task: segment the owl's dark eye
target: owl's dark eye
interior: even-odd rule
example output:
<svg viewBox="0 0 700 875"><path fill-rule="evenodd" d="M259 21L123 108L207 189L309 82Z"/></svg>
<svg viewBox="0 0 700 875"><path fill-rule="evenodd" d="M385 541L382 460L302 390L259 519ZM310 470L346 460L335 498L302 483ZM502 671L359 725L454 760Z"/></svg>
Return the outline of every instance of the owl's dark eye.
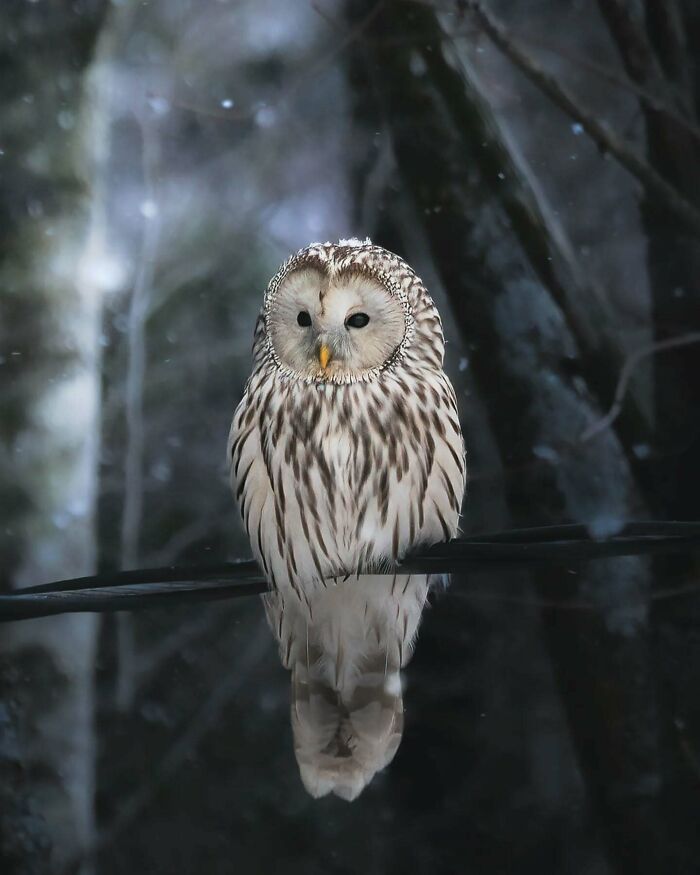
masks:
<svg viewBox="0 0 700 875"><path fill-rule="evenodd" d="M297 322L299 326L303 327L307 327L311 325L312 321L310 315L307 311L299 311L297 318Z"/></svg>
<svg viewBox="0 0 700 875"><path fill-rule="evenodd" d="M363 328L368 324L370 320L368 315L364 313L356 313L347 318L345 325L349 328Z"/></svg>

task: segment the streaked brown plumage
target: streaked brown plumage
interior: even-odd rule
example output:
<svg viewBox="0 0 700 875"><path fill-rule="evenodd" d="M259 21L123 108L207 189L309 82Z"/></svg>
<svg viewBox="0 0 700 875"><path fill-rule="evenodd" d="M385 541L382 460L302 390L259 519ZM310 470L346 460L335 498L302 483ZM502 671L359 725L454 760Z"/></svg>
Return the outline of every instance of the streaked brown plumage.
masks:
<svg viewBox="0 0 700 875"><path fill-rule="evenodd" d="M229 444L232 481L252 547L272 586L265 605L285 666L292 670L292 718L296 753L305 787L316 797L331 791L345 798L355 798L378 769L390 762L400 742L403 711L399 670L409 658L428 587L426 576L375 574L418 545L449 539L456 533L465 477L464 452L454 391L442 368L444 344L439 314L421 281L401 258L366 241L314 244L291 257L269 284L254 338L254 369L233 419Z"/></svg>

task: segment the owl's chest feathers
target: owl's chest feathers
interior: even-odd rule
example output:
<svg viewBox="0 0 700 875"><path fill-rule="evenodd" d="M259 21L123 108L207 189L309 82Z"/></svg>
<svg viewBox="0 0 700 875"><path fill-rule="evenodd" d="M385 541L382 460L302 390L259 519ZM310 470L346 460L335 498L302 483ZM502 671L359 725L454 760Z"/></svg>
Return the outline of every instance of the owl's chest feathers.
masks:
<svg viewBox="0 0 700 875"><path fill-rule="evenodd" d="M292 485L300 508L307 506L314 518L321 515L332 537L348 541L351 527L361 508L373 465L382 465L382 460L376 444L379 434L372 435L368 420L368 403L366 394L353 385L321 386L301 384L294 387L279 402L269 440L268 459L273 491L278 491L280 483Z"/></svg>
<svg viewBox="0 0 700 875"><path fill-rule="evenodd" d="M235 418L230 441L231 470L245 525L254 550L274 586L288 584L300 597L305 588L346 573L383 569L416 545L444 540L455 534L464 480L463 449L452 389L441 371L396 371L374 382L319 387L298 381L279 380L274 373L262 371L253 377Z"/></svg>
<svg viewBox="0 0 700 875"><path fill-rule="evenodd" d="M399 406L393 383L318 386L299 383L283 384L268 404L263 403L260 412L261 446L274 504L275 550L285 562L287 577L310 575L318 579L361 568L376 567L391 562L426 533L426 493L435 450L430 441L419 441L405 397Z"/></svg>

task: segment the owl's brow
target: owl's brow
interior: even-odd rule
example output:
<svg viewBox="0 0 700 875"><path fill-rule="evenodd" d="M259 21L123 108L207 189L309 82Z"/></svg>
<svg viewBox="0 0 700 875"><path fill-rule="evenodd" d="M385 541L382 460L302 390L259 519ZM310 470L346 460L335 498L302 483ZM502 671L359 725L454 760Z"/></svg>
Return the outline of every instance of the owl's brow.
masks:
<svg viewBox="0 0 700 875"><path fill-rule="evenodd" d="M322 279L319 291L319 301L321 305L321 315L325 314L324 313L325 307L325 299L329 291L331 278L326 274Z"/></svg>

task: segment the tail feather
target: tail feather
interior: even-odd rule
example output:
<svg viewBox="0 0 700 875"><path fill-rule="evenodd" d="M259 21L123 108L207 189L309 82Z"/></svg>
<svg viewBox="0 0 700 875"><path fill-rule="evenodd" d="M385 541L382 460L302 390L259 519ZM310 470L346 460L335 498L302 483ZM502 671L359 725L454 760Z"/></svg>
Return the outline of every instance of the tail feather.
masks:
<svg viewBox="0 0 700 875"><path fill-rule="evenodd" d="M400 744L403 727L403 705L398 668L385 672L386 661L382 654L350 681L346 678L340 689L330 681L321 662L310 667L298 662L292 673L292 722L295 750L302 780L308 792L316 798L332 793L348 801L355 799L378 772L391 762Z"/></svg>

